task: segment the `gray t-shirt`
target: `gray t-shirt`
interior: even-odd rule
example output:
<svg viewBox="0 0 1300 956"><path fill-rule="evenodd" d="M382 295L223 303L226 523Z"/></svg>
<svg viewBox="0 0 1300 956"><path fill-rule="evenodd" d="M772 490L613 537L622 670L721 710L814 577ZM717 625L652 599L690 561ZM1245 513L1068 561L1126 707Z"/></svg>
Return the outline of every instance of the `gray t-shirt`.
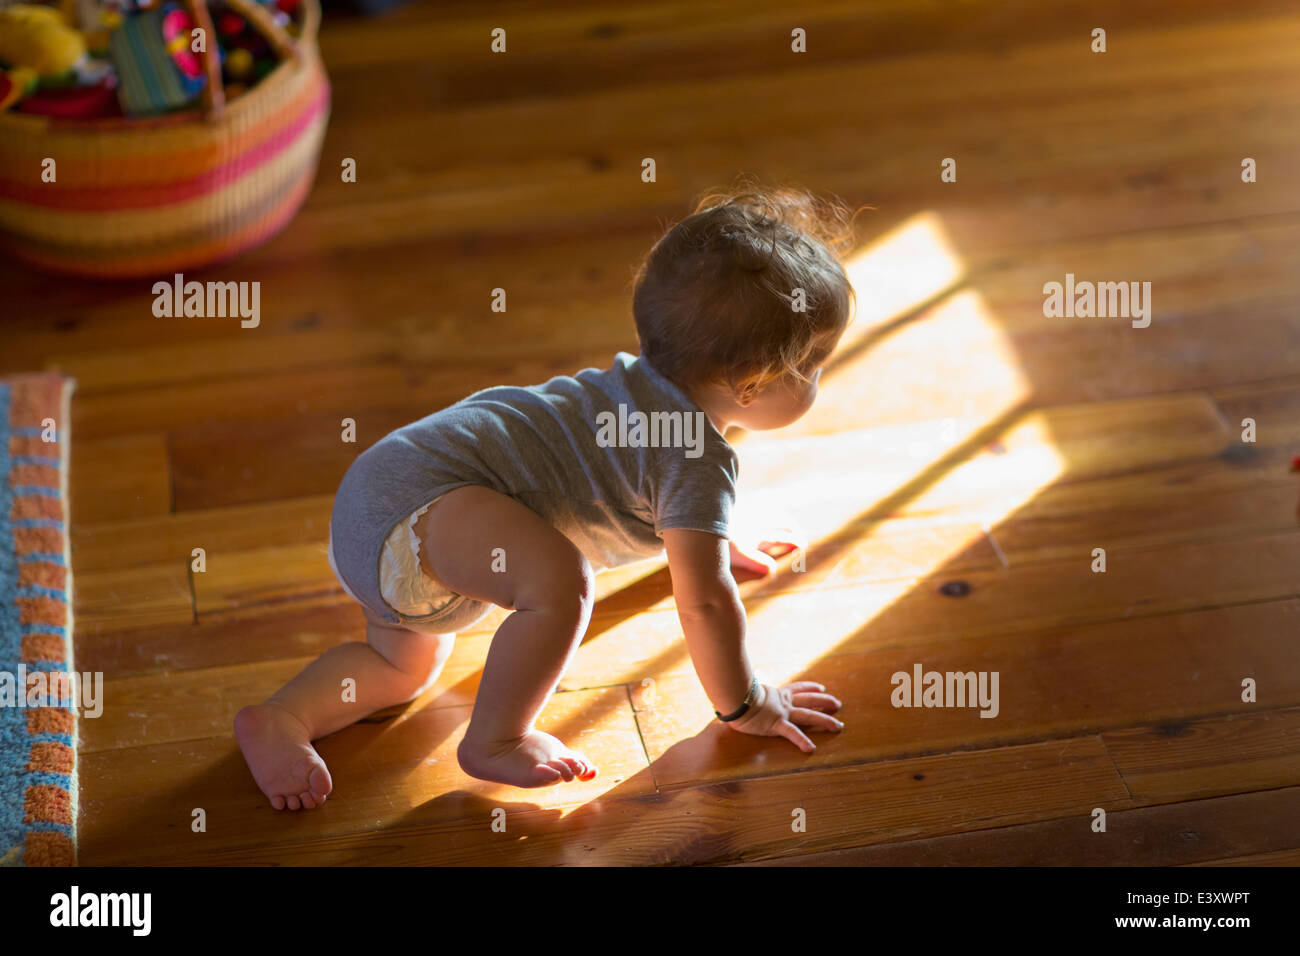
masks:
<svg viewBox="0 0 1300 956"><path fill-rule="evenodd" d="M341 483L331 520L334 555L345 584L365 603L389 620L396 620L381 597L377 570L384 542L394 527L433 499L459 486L482 485L520 501L559 530L599 569L651 557L664 549L660 533L667 529L697 530L727 536L739 465L733 449L689 396L640 358L620 352L609 370L588 369L532 387L491 387L389 434L356 458Z"/></svg>

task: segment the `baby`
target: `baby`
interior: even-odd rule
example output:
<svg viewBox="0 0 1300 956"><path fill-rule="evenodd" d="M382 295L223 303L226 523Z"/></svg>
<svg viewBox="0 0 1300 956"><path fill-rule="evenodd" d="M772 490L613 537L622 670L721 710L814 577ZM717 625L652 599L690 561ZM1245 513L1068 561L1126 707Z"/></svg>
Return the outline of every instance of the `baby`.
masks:
<svg viewBox="0 0 1300 956"><path fill-rule="evenodd" d="M849 233L844 207L793 189L736 190L707 196L654 246L636 275L632 302L641 355L619 353L608 370L589 369L532 387L492 387L387 435L355 460L340 484L330 522L330 562L345 591L364 609L367 639L331 648L264 703L239 711L234 732L256 782L276 809L315 808L332 790L331 774L311 743L373 712L412 700L436 681L456 638L496 606L511 610L491 641L470 723L456 753L465 774L523 788L596 777L594 762L533 725L581 642L593 607L593 572L666 552L675 604L695 671L721 722L745 734L784 737L807 753L816 748L801 729L839 731L839 700L807 680L776 687L758 683L744 645L746 618L732 570L769 573L781 541L741 548L728 540L738 465L724 432L731 426L770 430L793 423L812 407L820 375L851 317L853 292L838 255ZM355 701L342 693L347 678L355 680Z"/></svg>

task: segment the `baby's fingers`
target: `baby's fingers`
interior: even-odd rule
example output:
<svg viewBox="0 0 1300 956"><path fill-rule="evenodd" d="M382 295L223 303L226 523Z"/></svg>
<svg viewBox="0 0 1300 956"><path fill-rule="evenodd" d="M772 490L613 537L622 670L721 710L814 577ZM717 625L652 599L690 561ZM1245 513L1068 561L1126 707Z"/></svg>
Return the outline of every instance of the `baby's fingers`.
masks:
<svg viewBox="0 0 1300 956"><path fill-rule="evenodd" d="M812 681L795 681L782 686L780 689L790 691L795 693L804 692L824 692L826 689L825 685Z"/></svg>
<svg viewBox="0 0 1300 956"><path fill-rule="evenodd" d="M792 698L792 703L797 706L810 708L820 711L832 713L840 709L842 703L830 694L805 692L803 693L795 693Z"/></svg>
<svg viewBox="0 0 1300 956"><path fill-rule="evenodd" d="M791 708L789 719L803 726L835 732L842 730L844 725L842 722L828 714L820 711L799 707Z"/></svg>
<svg viewBox="0 0 1300 956"><path fill-rule="evenodd" d="M789 740L806 753L814 752L816 747L808 737L796 726L788 720L782 720L773 727L779 734Z"/></svg>

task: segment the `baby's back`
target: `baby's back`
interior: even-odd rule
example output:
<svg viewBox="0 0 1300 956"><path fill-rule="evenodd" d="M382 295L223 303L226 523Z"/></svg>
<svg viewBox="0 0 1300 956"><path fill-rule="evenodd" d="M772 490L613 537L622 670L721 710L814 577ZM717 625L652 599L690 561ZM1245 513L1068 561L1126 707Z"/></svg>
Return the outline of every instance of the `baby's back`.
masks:
<svg viewBox="0 0 1300 956"><path fill-rule="evenodd" d="M669 527L685 527L724 535L735 491L735 453L689 397L642 360L621 352L609 370L589 369L533 387L492 387L389 434L357 458L342 482L331 523L337 550L344 539L361 548L364 561L377 561L384 540L395 525L439 495L463 485L481 485L519 500L562 531L597 568L614 566L657 554L663 547L657 532Z"/></svg>

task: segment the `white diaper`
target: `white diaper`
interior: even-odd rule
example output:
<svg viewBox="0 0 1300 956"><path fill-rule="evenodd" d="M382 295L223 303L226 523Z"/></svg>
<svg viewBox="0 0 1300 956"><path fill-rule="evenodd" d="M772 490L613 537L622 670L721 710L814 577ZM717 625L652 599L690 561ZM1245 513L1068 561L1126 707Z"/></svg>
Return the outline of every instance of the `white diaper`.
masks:
<svg viewBox="0 0 1300 956"><path fill-rule="evenodd" d="M380 569L381 594L387 603L401 615L409 617L423 617L443 611L458 596L429 577L419 563L420 542L413 529L415 524L434 502L430 502L409 516L407 521L397 525L387 539L381 554Z"/></svg>
<svg viewBox="0 0 1300 956"><path fill-rule="evenodd" d="M420 542L412 527L434 502L431 501L396 526L387 538L381 553L380 568L380 582L382 598L400 615L414 618L425 617L445 610L458 596L433 580L423 571L419 561ZM335 562L331 536L328 552L329 563L345 592L351 597L361 603L343 581Z"/></svg>

